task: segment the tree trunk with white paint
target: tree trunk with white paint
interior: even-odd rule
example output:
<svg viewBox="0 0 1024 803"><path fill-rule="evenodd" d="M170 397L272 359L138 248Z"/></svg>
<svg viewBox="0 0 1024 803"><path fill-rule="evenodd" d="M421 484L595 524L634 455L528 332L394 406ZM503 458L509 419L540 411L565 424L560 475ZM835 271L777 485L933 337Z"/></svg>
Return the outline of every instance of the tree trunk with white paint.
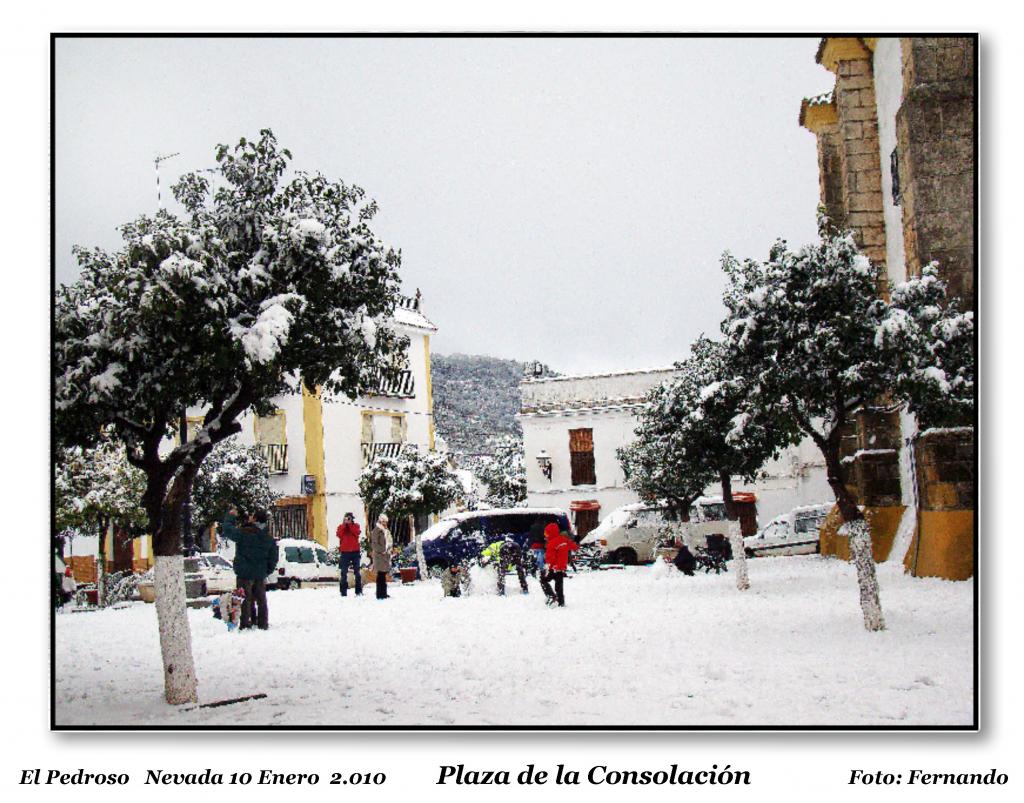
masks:
<svg viewBox="0 0 1024 803"><path fill-rule="evenodd" d="M747 562L740 525L739 521L730 521L728 528L728 537L733 557L733 567L735 575L737 589L741 591L748 590L750 586Z"/></svg>
<svg viewBox="0 0 1024 803"><path fill-rule="evenodd" d="M885 630L885 625L881 607L876 570L872 552L870 529L854 498L845 484L838 448L838 436L820 444L826 464L828 483L832 489L844 522L838 533L847 537L852 561L856 565L860 602L866 629L870 631Z"/></svg>
<svg viewBox="0 0 1024 803"><path fill-rule="evenodd" d="M422 544L422 538L416 527L414 516L410 515L408 519L411 533L413 534L419 575L421 579L426 579L428 575L426 562Z"/></svg>
<svg viewBox="0 0 1024 803"><path fill-rule="evenodd" d="M873 555L869 527L867 521L862 518L843 525L841 530L845 530L848 538L852 562L856 567L860 597L860 602L866 630L877 631L886 629L880 602L879 588Z"/></svg>
<svg viewBox="0 0 1024 803"><path fill-rule="evenodd" d="M184 563L184 558L180 555L157 555L154 560L155 605L157 614L159 635L164 668L166 702L173 705L198 702L197 681L192 652L190 627L187 616Z"/></svg>
<svg viewBox="0 0 1024 803"><path fill-rule="evenodd" d="M720 471L720 480L728 523L727 535L732 552L733 568L736 579L737 589L741 591L748 590L750 586L748 571L740 524L732 493L731 476L727 471Z"/></svg>

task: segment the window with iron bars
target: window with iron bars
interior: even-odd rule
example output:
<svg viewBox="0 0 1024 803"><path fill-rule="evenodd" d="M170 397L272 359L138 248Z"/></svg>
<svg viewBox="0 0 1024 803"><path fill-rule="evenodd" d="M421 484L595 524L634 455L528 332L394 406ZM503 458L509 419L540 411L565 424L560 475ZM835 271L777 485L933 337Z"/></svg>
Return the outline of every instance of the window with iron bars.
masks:
<svg viewBox="0 0 1024 803"><path fill-rule="evenodd" d="M267 461L269 474L286 474L288 471L288 449L287 444L279 443L258 443L257 447Z"/></svg>
<svg viewBox="0 0 1024 803"><path fill-rule="evenodd" d="M593 443L593 430L589 428L569 430L570 451L571 485L596 485L596 479Z"/></svg>

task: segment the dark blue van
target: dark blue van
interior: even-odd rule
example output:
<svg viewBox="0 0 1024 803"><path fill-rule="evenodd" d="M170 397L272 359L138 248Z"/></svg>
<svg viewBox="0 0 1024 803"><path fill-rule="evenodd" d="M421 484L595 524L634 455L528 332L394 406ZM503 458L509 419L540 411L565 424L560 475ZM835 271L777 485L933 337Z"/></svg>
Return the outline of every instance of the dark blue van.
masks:
<svg viewBox="0 0 1024 803"><path fill-rule="evenodd" d="M573 534L569 518L565 511L555 508L505 508L463 512L443 519L423 532L422 543L426 563L432 575L455 564L477 558L486 546L509 535L526 550L528 546L527 540L536 524L542 529L549 523L557 524L560 530ZM402 562L407 565L416 565L415 544L410 544L403 549Z"/></svg>

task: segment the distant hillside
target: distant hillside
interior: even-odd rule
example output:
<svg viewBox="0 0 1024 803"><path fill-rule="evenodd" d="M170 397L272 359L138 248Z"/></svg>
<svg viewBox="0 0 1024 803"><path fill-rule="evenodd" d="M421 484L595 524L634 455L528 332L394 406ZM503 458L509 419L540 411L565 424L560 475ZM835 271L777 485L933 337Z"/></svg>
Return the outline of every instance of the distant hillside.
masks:
<svg viewBox="0 0 1024 803"><path fill-rule="evenodd" d="M434 355L431 359L434 410L436 428L453 453L478 454L486 452L486 442L489 437L506 434L521 437L521 429L515 417L520 407L519 382L523 375L524 363L516 361L476 355Z"/></svg>

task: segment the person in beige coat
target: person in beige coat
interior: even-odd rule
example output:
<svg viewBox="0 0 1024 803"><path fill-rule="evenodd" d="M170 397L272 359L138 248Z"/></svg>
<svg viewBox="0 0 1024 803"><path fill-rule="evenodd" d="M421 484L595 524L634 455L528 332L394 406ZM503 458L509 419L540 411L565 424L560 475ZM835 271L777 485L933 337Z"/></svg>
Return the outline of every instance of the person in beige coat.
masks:
<svg viewBox="0 0 1024 803"><path fill-rule="evenodd" d="M370 535L370 548L373 569L376 573L376 599L388 599L387 586L387 577L391 570L391 548L392 538L388 526L389 521L387 516L382 514L378 517L377 522Z"/></svg>

